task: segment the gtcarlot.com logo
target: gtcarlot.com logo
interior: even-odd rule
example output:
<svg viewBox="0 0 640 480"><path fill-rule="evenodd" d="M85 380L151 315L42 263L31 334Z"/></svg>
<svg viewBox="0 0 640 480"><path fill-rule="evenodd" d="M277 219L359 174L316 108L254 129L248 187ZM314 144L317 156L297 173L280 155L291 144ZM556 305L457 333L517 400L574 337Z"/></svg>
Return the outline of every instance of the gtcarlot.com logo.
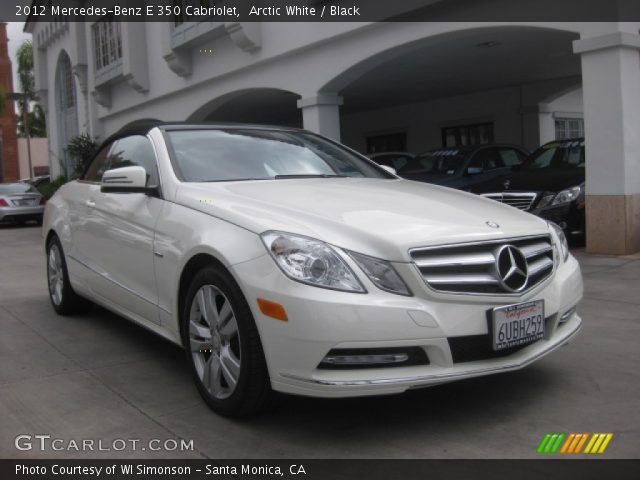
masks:
<svg viewBox="0 0 640 480"><path fill-rule="evenodd" d="M613 437L613 433L547 433L539 444L537 449L537 453L542 454L578 454L582 453L587 454L603 454Z"/></svg>

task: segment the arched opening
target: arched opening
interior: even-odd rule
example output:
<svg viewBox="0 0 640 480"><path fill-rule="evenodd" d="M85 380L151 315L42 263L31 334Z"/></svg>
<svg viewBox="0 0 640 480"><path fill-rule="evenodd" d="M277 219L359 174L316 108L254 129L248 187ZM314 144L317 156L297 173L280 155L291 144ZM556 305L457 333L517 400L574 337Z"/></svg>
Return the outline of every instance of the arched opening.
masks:
<svg viewBox="0 0 640 480"><path fill-rule="evenodd" d="M68 177L73 170L74 166L67 152L67 147L71 139L79 134L77 100L75 80L73 75L70 58L64 50L60 54L56 67L55 82L55 100L58 137L58 156L63 174Z"/></svg>
<svg viewBox="0 0 640 480"><path fill-rule="evenodd" d="M297 105L298 95L289 91L271 88L258 88L238 91L227 94L210 101L191 115L188 121L218 122L247 123L277 125L292 127L302 127L302 115Z"/></svg>
<svg viewBox="0 0 640 480"><path fill-rule="evenodd" d="M579 84L581 80L580 56L573 53L572 42L579 37L575 32L527 26L497 26L462 30L432 36L381 52L354 65L325 84L321 91L342 96L344 104L340 109L341 140L359 151L370 153L385 150L403 150L415 153L460 143L497 142L521 144L531 149L540 144L540 103L554 93Z"/></svg>

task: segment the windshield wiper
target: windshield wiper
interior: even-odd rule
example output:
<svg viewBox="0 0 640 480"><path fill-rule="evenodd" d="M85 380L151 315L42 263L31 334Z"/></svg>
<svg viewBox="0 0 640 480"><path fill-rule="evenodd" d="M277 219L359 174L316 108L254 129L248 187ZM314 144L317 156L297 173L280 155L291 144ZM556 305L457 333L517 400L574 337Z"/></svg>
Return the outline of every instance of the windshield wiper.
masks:
<svg viewBox="0 0 640 480"><path fill-rule="evenodd" d="M275 175L273 179L286 179L307 178L346 178L346 175L332 174L284 174L280 175Z"/></svg>

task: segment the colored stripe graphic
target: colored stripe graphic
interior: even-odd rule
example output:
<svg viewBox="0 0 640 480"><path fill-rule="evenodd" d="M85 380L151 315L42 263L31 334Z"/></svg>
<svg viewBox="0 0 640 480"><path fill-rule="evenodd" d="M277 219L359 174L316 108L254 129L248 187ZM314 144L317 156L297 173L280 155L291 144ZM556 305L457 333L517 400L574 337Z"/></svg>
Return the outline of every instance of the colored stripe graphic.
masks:
<svg viewBox="0 0 640 480"><path fill-rule="evenodd" d="M537 453L542 454L553 454L557 453L566 454L577 454L581 453L594 454L601 454L605 451L613 436L613 433L568 433L570 434L552 432L545 435L537 448Z"/></svg>
<svg viewBox="0 0 640 480"><path fill-rule="evenodd" d="M550 454L556 453L566 435L565 433L547 433L540 443L537 449L537 453L552 453Z"/></svg>
<svg viewBox="0 0 640 480"><path fill-rule="evenodd" d="M613 436L613 433L594 433L591 438L584 453L597 454L603 453L606 449Z"/></svg>

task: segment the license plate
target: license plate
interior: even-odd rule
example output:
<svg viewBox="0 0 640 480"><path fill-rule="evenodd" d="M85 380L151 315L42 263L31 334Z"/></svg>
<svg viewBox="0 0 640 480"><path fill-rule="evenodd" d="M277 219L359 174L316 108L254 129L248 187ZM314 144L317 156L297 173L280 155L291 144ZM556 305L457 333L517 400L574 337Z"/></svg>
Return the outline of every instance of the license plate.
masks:
<svg viewBox="0 0 640 480"><path fill-rule="evenodd" d="M14 202L18 205L16 206L30 206L34 204L34 201L30 199L26 199L28 200L18 200Z"/></svg>
<svg viewBox="0 0 640 480"><path fill-rule="evenodd" d="M525 345L536 341L543 338L545 325L544 304L544 300L537 300L535 301L501 307L493 309L492 314L493 338L493 350L497 351L517 346Z"/></svg>

